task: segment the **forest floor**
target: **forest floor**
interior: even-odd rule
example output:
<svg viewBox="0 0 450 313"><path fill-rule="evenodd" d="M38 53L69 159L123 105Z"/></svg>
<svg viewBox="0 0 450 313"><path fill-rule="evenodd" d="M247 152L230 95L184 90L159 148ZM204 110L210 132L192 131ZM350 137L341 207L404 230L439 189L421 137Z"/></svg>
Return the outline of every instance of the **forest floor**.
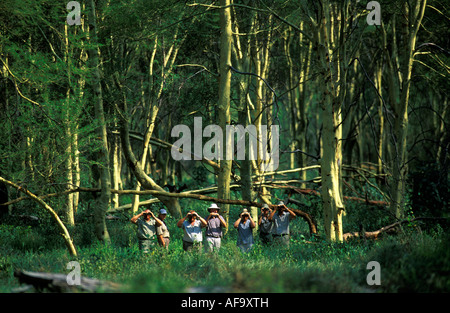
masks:
<svg viewBox="0 0 450 313"><path fill-rule="evenodd" d="M0 224L0 293L14 292L20 286L13 272L19 270L68 274L67 264L71 261L79 262L82 276L115 282L122 286L121 291L158 293L169 292L257 292L265 293L308 292L355 292L359 293L374 292L450 292L450 237L439 227L425 233L405 227L401 234L382 238L378 240L356 240L345 243L330 243L320 239L306 241L301 229L293 225L289 249L262 246L258 240L249 254L242 254L236 245L236 231L231 228L222 241L222 248L217 253L187 253L182 250L181 230L169 227L172 237L169 252L155 250L149 255L143 255L138 248L134 226L124 219L108 222L112 243L108 245L98 243L93 236L90 226L79 224L74 240L78 254L77 258L71 258L64 246L63 241L48 229L44 232L37 227ZM367 280L371 270L366 267L371 260L380 263L381 285L368 285ZM176 224L169 218L168 225Z"/></svg>

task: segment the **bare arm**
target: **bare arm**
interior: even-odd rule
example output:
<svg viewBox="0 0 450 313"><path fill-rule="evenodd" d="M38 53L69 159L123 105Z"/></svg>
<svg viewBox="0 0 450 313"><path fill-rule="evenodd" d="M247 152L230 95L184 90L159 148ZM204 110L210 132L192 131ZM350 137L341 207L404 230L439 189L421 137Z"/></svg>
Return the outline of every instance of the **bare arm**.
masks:
<svg viewBox="0 0 450 313"><path fill-rule="evenodd" d="M155 219L155 226L158 227L162 225L163 224L161 220L156 217L150 210L147 210L150 215Z"/></svg>
<svg viewBox="0 0 450 313"><path fill-rule="evenodd" d="M296 215L292 210L285 206L285 208L290 214L290 220L292 220L296 218Z"/></svg>
<svg viewBox="0 0 450 313"><path fill-rule="evenodd" d="M221 223L221 226L225 228L227 228L227 224L223 218L223 217L219 215L220 216L218 216Z"/></svg>
<svg viewBox="0 0 450 313"><path fill-rule="evenodd" d="M207 226L207 222L200 216L196 213L195 213L199 220L200 220L201 224L202 227L206 227Z"/></svg>
<svg viewBox="0 0 450 313"><path fill-rule="evenodd" d="M238 220L235 221L233 225L233 226L237 229L241 220L241 217L239 217Z"/></svg>
<svg viewBox="0 0 450 313"><path fill-rule="evenodd" d="M182 228L182 226L187 217L187 214L186 216L180 219L177 223L177 227Z"/></svg>
<svg viewBox="0 0 450 313"><path fill-rule="evenodd" d="M256 226L256 225L251 216L252 215L249 215L250 225L251 228L255 228Z"/></svg>
<svg viewBox="0 0 450 313"><path fill-rule="evenodd" d="M271 221L273 220L273 217L276 211L277 211L275 208L270 214L268 218L270 222Z"/></svg>
<svg viewBox="0 0 450 313"><path fill-rule="evenodd" d="M157 235L158 241L161 245L161 246L165 247L165 242L163 238L163 235Z"/></svg>
<svg viewBox="0 0 450 313"><path fill-rule="evenodd" d="M147 209L146 211L144 211L134 216L130 219L130 222L136 224L137 220L145 213L146 213Z"/></svg>

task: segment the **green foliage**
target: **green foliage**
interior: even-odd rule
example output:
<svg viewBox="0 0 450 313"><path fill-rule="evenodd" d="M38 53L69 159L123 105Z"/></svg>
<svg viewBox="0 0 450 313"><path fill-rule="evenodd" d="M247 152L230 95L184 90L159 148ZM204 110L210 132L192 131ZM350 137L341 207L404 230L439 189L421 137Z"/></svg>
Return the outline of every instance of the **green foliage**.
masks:
<svg viewBox="0 0 450 313"><path fill-rule="evenodd" d="M2 60L9 68L2 71L0 95L0 174L39 195L64 190L67 177L66 161L75 154L66 150L70 144L80 152L82 187L99 185L95 172L102 165L96 159L101 146L95 130L99 125L92 110L95 96L92 86L93 72L86 50L99 47L105 115L110 139L121 118L115 108L125 96L130 112L122 112L130 122L130 131L145 134L148 124L147 113L157 106L161 109L155 121L154 136L170 142L170 127L181 123L192 127L193 116L203 116L204 125L217 123L217 75L219 60L219 10L210 10L200 6L187 6L182 0L97 1L98 27L98 43L88 40L88 26L65 28L66 3L46 0L3 0L0 4L0 46ZM231 226L238 216L236 210L230 213L230 229L223 242L223 248L216 254L186 254L181 247L182 231L174 226L176 221L168 216L172 240L170 254L158 250L146 257L138 251L134 225L129 224L127 213L120 215L121 220L107 221L113 244L105 245L97 243L93 229L94 194L82 194L74 227L69 228L78 252L83 275L113 280L128 285L126 291L153 292L182 292L194 287L250 292L260 292L449 291L448 237L438 230L417 237L415 223L404 224L406 234L377 243L357 240L350 243L336 244L309 237L309 228L300 217L290 226L293 235L289 251L257 244L249 254L243 254L236 248L236 232ZM410 221L414 216L448 216L449 198L448 170L431 165L439 146L445 151L445 111L448 76L442 65L448 64L448 55L440 50L447 45L448 19L443 15L448 4L436 3L428 7L419 38L427 44L417 47L416 62L412 79L408 153L413 156L408 164L411 175L408 182L411 194L405 212ZM265 86L263 124L272 112L271 120L281 126L281 150L288 151L295 136L304 136L307 142L305 154L320 155L322 96L319 92L324 81L317 57L317 47L313 46L304 93L305 121L291 120L298 109L288 102L289 70L298 74L305 64L309 42L278 18L269 23L269 14L235 7L233 11L233 32L237 31L245 52L246 39L252 47L246 60L251 64L247 70L255 74L254 53L264 46L270 46L270 64L267 80L280 97L273 103ZM353 162L376 161L376 129L379 123L375 105L370 105L369 98L379 99L367 78L372 77L379 60L385 60L380 51L381 28L365 25L364 3L350 6L355 25L343 40L345 51L358 50L358 69L345 75L355 87L354 95L343 101L344 152L354 150L359 160ZM14 205L14 214L35 215L40 221L31 223L6 218L0 226L0 291L10 291L17 283L12 275L15 268L63 273L69 259L58 229L48 214L28 200ZM405 60L400 52L408 40L402 2L382 0L383 18L388 40L386 50L400 66ZM251 4L263 10L272 11L295 26L303 21L304 31L312 36L314 20L318 21L320 9L317 2L276 1ZM214 176L204 164L183 163L183 169L174 167L168 152L154 145L152 153L158 168L166 167L180 175L176 184L194 189L214 184ZM343 231L375 230L391 222L387 210L347 201ZM294 195L294 199L304 204L301 209L311 214L322 230L322 205L320 197ZM385 101L385 138L392 138L392 103L388 103L389 85L386 78L386 63L383 67L382 93ZM382 286L368 288L365 282L367 271L365 266L369 260L379 261L382 267ZM241 76L232 72L231 123L236 123ZM378 189L363 182L355 189L372 200L384 200ZM180 201L183 213L192 208L205 217L207 206L191 199ZM61 197L46 200L62 217L65 207L65 199ZM386 140L383 158L388 172L395 148ZM256 77L251 77L248 85L249 99L256 101ZM292 134L293 123L307 122L305 134ZM136 187L134 178L122 173L124 187ZM163 67L169 55L178 51L172 69ZM290 162L290 153L281 153L280 169ZM286 60L284 44L289 46L293 62L291 69ZM278 189L272 193L273 199L286 199L286 193ZM317 171L308 171L308 180L322 175ZM116 74L123 85L124 95L117 87ZM133 142L133 148L139 158L140 143ZM123 196L120 203L131 203L131 196ZM433 118L424 119L422 112L433 113ZM266 42L268 32L272 33L271 42ZM299 179L297 173L286 178ZM233 191L233 196L239 198L241 193ZM350 144L353 140L358 139L358 146ZM20 195L10 192L11 199ZM152 207L155 213L161 204Z"/></svg>
<svg viewBox="0 0 450 313"><path fill-rule="evenodd" d="M450 239L440 227L429 233L407 232L403 235L378 241L357 241L346 243L333 243L317 240L307 244L302 236L294 233L289 249L262 246L258 239L251 253L242 254L236 245L236 232L232 227L222 241L222 248L216 253L187 253L182 250L182 232L174 226L176 221L169 219L168 224L172 235L169 253L158 248L149 255L143 255L138 248L134 226L126 220L108 222L112 243L105 245L94 240L89 243L80 237L80 232L92 233L82 223L72 230L77 248L82 275L122 283L124 292L183 292L197 290L203 291L258 292L450 292L450 257L448 247ZM62 243L57 247L47 238L54 238L54 234L43 235L38 228L8 225L0 225L0 292L8 292L19 285L12 275L15 269L37 271L67 273L66 264L71 260ZM368 261L378 261L381 266L381 286L367 286L366 277L369 272L366 268Z"/></svg>
<svg viewBox="0 0 450 313"><path fill-rule="evenodd" d="M368 255L368 258L376 260L380 263L382 270L382 281L380 289L385 292L450 292L450 250L448 249L450 242L450 237L446 234L442 233L435 238L429 236L415 235L411 238L404 238L401 240L388 240L384 242L375 250Z"/></svg>
<svg viewBox="0 0 450 313"><path fill-rule="evenodd" d="M416 213L420 216L445 216L449 214L450 194L450 180L447 171L440 171L436 164L427 164L417 168L417 170L410 174L412 183L411 202Z"/></svg>

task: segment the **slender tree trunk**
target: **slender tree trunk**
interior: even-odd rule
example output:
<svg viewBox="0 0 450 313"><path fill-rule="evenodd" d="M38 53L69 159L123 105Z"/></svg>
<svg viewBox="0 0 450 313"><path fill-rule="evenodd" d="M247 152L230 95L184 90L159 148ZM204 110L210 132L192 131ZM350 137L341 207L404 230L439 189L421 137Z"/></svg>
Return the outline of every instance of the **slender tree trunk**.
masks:
<svg viewBox="0 0 450 313"><path fill-rule="evenodd" d="M329 1L323 1L323 18L319 30L319 49L321 63L325 74L323 88L323 95L321 107L323 127L322 136L323 152L321 160L322 192L321 192L324 216L324 228L328 240L335 241L343 241L342 222L342 215L344 207L341 192L342 139L341 104L342 95L340 93L343 87L342 77L340 71L340 53L335 52L335 32L339 34L339 31L334 29L336 27L335 22L337 17L344 18L341 16L337 16L338 12L337 7L330 5Z"/></svg>
<svg viewBox="0 0 450 313"><path fill-rule="evenodd" d="M218 105L218 115L219 125L224 133L223 136L223 145L221 150L223 158L220 162L220 167L218 177L218 189L217 196L221 199L230 199L230 185L232 164L231 145L231 137L225 135L227 125L231 125L230 108L231 62L232 38L231 17L230 0L220 0L220 5L226 8L220 9L220 27L221 31L220 42L219 94ZM222 212L228 226L229 222L229 205L227 204L222 206L221 214Z"/></svg>
<svg viewBox="0 0 450 313"><path fill-rule="evenodd" d="M74 169L74 177L73 184L76 186L80 186L81 182L81 178L80 157L80 152L78 149L78 124L75 129L74 136L73 149L74 165L73 163ZM78 213L77 212L79 201L79 192L77 192L73 194L73 206L74 214Z"/></svg>
<svg viewBox="0 0 450 313"><path fill-rule="evenodd" d="M401 218L404 214L405 202L405 189L407 170L407 135L409 119L408 114L408 109L412 70L414 59L414 54L418 30L419 30L425 11L427 0L416 0L408 3L409 10L405 13L408 17L406 33L408 40L403 63L400 70L401 74L401 87L400 102L395 102L394 111L395 115L394 130L394 152L392 168L392 172L393 178L391 184L391 200L390 209L392 214L397 218Z"/></svg>
<svg viewBox="0 0 450 313"><path fill-rule="evenodd" d="M121 129L120 133L121 137L121 143L123 152L129 168L139 182L142 186L144 188L148 190L153 190L157 191L164 192L164 189L154 182L152 178L147 175L141 166L141 162L137 160L132 150L129 135L129 129L128 120L122 118L120 123ZM177 198L173 198L161 196L157 196L160 201L164 203L164 204L172 215L176 218L181 218L181 208ZM116 82L121 92L122 100L121 99L123 112L127 112L127 100L123 88L118 81Z"/></svg>
<svg viewBox="0 0 450 313"><path fill-rule="evenodd" d="M80 152L79 149L79 137L78 133L79 129L78 119L74 125L73 144L73 156L74 178L73 182L75 186L80 186L81 182ZM77 91L78 105L81 107L84 103L84 91L86 83L85 75L79 75L77 82ZM79 54L79 68L83 69L83 74L86 70L86 65L88 61L88 56L86 52L85 45L85 41L80 41L81 48ZM75 192L73 196L73 202L74 214L76 214L78 209L79 199L79 192ZM86 34L86 20L83 16L81 19L81 31ZM85 11L85 5L83 2L82 6L82 10ZM79 28L75 28L76 33Z"/></svg>
<svg viewBox="0 0 450 313"><path fill-rule="evenodd" d="M96 22L96 13L94 0L89 0L89 20L91 44L93 47L90 49L89 54L94 70L93 84L94 98L95 99L94 104L95 118L98 124L97 132L100 139L100 148L98 154L98 161L100 165L100 171L101 191L100 196L94 210L94 220L95 232L98 239L105 242L109 242L110 240L108 231L106 226L105 215L109 207L111 196L110 164L109 157L106 124L104 113L100 69L99 50L96 45L98 44Z"/></svg>
<svg viewBox="0 0 450 313"><path fill-rule="evenodd" d="M253 191L252 172L252 162L249 144L250 144L251 135L243 136L246 143L245 159L240 161L241 191L241 196L243 200L252 201L256 198L255 192ZM246 127L251 123L250 112L250 108L251 104L248 99L250 99L249 88L249 83L252 77L245 75L239 75L239 87L238 91L239 99L238 116L239 124ZM234 39L234 47L232 55L235 59L236 68L241 72L250 72L250 62L251 36L248 36L245 43L241 40L239 35L237 35L233 37ZM248 12L250 21L248 29L251 34L254 24L255 12ZM254 220L257 220L258 214L258 208L253 206L250 207L250 212ZM239 34L239 30L237 21L235 21L234 26L235 26L234 33ZM253 233L256 235L258 225L257 223Z"/></svg>
<svg viewBox="0 0 450 313"><path fill-rule="evenodd" d="M116 136L114 136L112 142L111 152L112 162L111 174L112 182L112 188L116 190L117 190L121 187L119 187L120 183L120 164L119 160L120 148L120 138ZM117 194L113 194L112 197L112 207L115 208L119 207L119 195Z"/></svg>
<svg viewBox="0 0 450 313"><path fill-rule="evenodd" d="M382 89L382 64L380 60L377 65L376 69L375 78L375 83L379 94L378 101L378 115L379 119L378 138L378 144L377 148L378 152L377 159L377 173L382 175L383 171L384 148L383 150L384 142L384 123L383 102L381 98L383 94Z"/></svg>
<svg viewBox="0 0 450 313"><path fill-rule="evenodd" d="M73 182L73 170L72 147L72 137L73 135L72 130L71 101L70 97L71 85L71 63L69 44L68 31L68 27L67 22L64 26L64 36L65 49L64 60L67 66L68 84L66 95L65 112L65 119L64 123L65 129L65 141L66 146L65 155L66 159L65 164L67 190L68 189L72 188ZM75 225L74 215L74 211L73 194L67 194L65 201L65 218L67 225L71 226Z"/></svg>
<svg viewBox="0 0 450 313"><path fill-rule="evenodd" d="M160 80L159 84L153 85L154 81L154 60L157 54L158 48L158 37L155 38L153 49L149 62L149 71L148 82L151 89L156 85L156 90L150 90L149 94L155 94L155 97L150 97L148 110L147 110L145 134L143 144L143 150L140 162L139 168L146 177L145 171L148 155L151 150L150 143L150 139L154 131L157 117L159 112L161 96L165 85L165 81L172 71L174 63L177 57L179 49L186 36L180 40L178 37L178 30L174 35L172 43L166 53L164 49L162 51L162 66ZM181 210L177 201L177 200L170 199L168 203L170 206L169 211L171 211L177 216L181 214ZM139 204L139 196L135 195L133 198L133 212L136 212ZM135 189L139 191L143 183L139 179ZM141 95L141 99L145 101L144 91L142 88ZM149 185L155 185L161 188L154 182ZM141 175L143 180L145 178Z"/></svg>

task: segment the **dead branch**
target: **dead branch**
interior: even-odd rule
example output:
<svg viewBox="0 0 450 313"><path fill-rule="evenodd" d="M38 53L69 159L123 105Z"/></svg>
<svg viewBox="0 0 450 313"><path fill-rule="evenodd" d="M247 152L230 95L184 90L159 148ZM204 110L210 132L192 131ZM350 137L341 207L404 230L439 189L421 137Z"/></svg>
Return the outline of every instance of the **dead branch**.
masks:
<svg viewBox="0 0 450 313"><path fill-rule="evenodd" d="M78 256L69 233L67 229L64 224L54 210L46 203L40 198L35 195L28 190L12 182L0 177L0 182L2 182L13 187L19 191L24 193L30 198L36 202L46 210L53 218L60 229L65 242L70 254L73 256Z"/></svg>
<svg viewBox="0 0 450 313"><path fill-rule="evenodd" d="M18 279L19 283L33 286L38 291L48 290L52 292L72 292L76 291L93 292L101 291L104 292L116 292L120 290L120 285L112 282L95 279L81 276L79 285L69 285L67 282L67 275L60 273L54 273L34 272L19 270L14 272L14 276Z"/></svg>
<svg viewBox="0 0 450 313"><path fill-rule="evenodd" d="M317 227L316 223L313 218L310 214L298 209L290 209L296 214L303 218L308 224L309 225L310 235L317 235ZM292 203L297 205L300 206L305 206L302 203L294 199L289 198L286 202L286 204Z"/></svg>
<svg viewBox="0 0 450 313"><path fill-rule="evenodd" d="M426 221L448 221L448 218L438 217L417 217L415 218L402 220L386 226L380 229L375 231L357 232L351 232L343 234L343 238L345 241L351 238L355 238L364 237L367 239L378 239L379 236L384 233L394 232L398 231L395 229L402 224L421 220Z"/></svg>
<svg viewBox="0 0 450 313"><path fill-rule="evenodd" d="M357 197L345 196L344 195L344 199L347 200L360 202L379 207L384 207L389 205L389 202L384 201L372 200ZM311 189L305 189L297 188L296 186L286 185L284 186L273 186L274 188L287 189L299 194L310 195L320 196L320 194L317 190Z"/></svg>

